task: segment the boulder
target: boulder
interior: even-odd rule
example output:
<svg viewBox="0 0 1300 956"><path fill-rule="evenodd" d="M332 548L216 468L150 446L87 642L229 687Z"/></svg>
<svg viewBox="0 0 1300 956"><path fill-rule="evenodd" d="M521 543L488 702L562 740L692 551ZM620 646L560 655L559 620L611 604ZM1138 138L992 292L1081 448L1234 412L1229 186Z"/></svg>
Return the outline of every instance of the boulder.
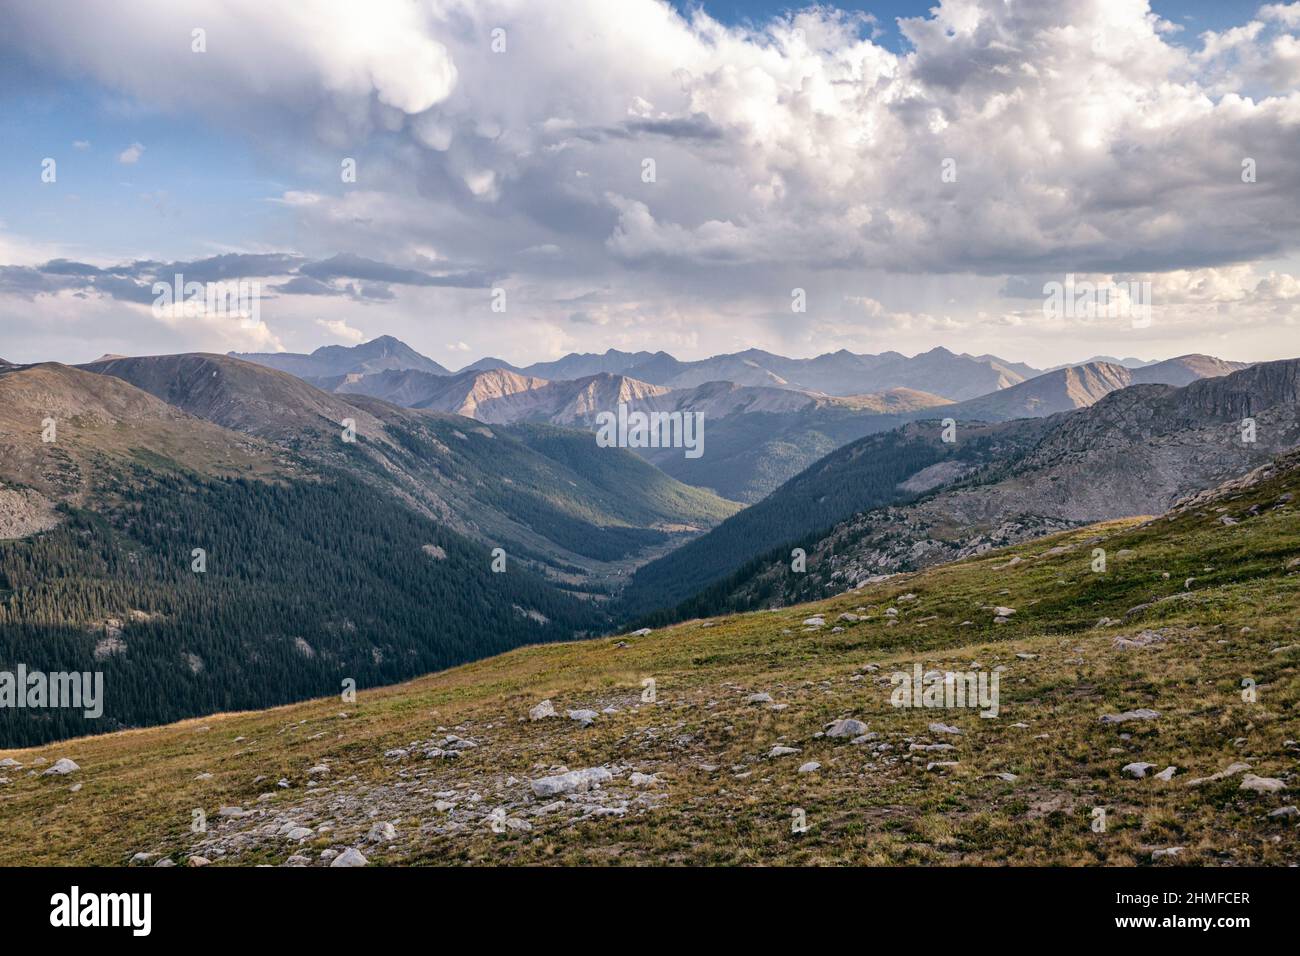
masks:
<svg viewBox="0 0 1300 956"><path fill-rule="evenodd" d="M603 767L594 767L541 778L531 782L531 788L537 797L547 797L570 793L579 793L598 788L613 778L611 772Z"/></svg>

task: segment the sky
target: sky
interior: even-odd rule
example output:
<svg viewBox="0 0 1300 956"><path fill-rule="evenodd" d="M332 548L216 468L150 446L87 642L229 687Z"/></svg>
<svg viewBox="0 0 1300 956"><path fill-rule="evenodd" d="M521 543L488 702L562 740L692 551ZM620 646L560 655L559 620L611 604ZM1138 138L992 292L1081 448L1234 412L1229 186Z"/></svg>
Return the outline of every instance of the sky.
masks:
<svg viewBox="0 0 1300 956"><path fill-rule="evenodd" d="M837 350L989 353L1043 367L1104 355L1155 359L1199 351L1246 362L1300 356L1300 4L1172 0L854 0L816 6L735 0L313 0L305 3L69 0L40 4L0 0L0 358L21 362L191 351L304 351L392 334L453 369L488 355L522 365L574 351L662 349L687 360L754 347L799 357ZM256 282L256 316L161 301L154 285ZM1069 280L1120 290L1150 310L1045 309L1046 289Z"/></svg>

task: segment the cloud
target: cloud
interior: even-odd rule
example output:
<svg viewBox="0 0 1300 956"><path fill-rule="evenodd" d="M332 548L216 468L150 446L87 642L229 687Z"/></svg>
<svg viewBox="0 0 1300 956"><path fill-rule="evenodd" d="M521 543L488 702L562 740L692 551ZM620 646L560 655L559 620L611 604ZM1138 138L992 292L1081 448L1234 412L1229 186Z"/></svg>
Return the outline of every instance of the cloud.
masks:
<svg viewBox="0 0 1300 956"><path fill-rule="evenodd" d="M238 0L220 6L146 0L122 11L87 2L71 18L35 4L17 5L0 45L45 74L83 77L152 111L222 125L276 171L277 192L265 208L306 244L298 258L207 265L232 277L261 267L282 313L305 338L322 308L384 310L385 324L493 351L460 328L486 308L486 288L506 287L511 309L492 319L494 332L544 353L595 334L640 348L677 343L717 350L763 343L813 349L835 340L891 348L985 330L1029 352L1064 345L1042 341L1039 302L1044 276L1143 275L1170 297L1195 297L1184 275L1215 291L1143 333L1154 348L1164 328L1211 346L1234 314L1234 348L1276 351L1263 329L1296 314L1285 279L1300 270L1300 166L1300 3L1266 3L1231 28L1187 37L1139 0L937 0L933 10L898 22L909 48L899 54L874 41L871 19L821 6L733 27L650 0L542 4L511 0L438 0L359 7L343 0L301 6ZM70 275L30 258L1 260L34 271L0 273L0 289L22 297L105 294L132 303L159 263L118 265L105 275ZM358 182L339 188L340 157L358 158ZM190 53L189 30L204 20L209 52ZM808 316L790 313L790 289L808 290ZM491 30L505 30L506 52L492 52ZM109 268L100 258L69 251L64 258ZM1132 334L1093 326L1077 336ZM1244 159L1258 171L1253 183L1242 179Z"/></svg>
<svg viewBox="0 0 1300 956"><path fill-rule="evenodd" d="M344 320L331 320L317 319L314 324L325 329L335 337L354 344L360 343L366 339L365 333L350 326Z"/></svg>
<svg viewBox="0 0 1300 956"><path fill-rule="evenodd" d="M118 162L127 165L133 165L137 163L145 151L145 147L136 141L118 154Z"/></svg>

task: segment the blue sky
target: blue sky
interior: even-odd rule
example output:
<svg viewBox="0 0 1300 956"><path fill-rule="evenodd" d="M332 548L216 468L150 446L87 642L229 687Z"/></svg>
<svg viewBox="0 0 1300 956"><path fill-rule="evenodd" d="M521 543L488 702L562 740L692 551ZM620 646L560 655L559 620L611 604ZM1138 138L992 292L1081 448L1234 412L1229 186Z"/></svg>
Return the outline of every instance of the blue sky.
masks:
<svg viewBox="0 0 1300 956"><path fill-rule="evenodd" d="M493 352L522 364L572 349L665 348L689 358L754 346L792 354L946 347L1048 364L1106 352L1150 356L1200 350L1243 359L1296 350L1297 156L1300 152L1300 5L1154 0L1154 11L1183 30L1153 35L1128 0L1110 4L1111 60L1085 49L1101 0L985 1L960 37L922 28L918 47L898 33L896 18L928 18L932 2L851 0L837 8L873 14L876 27L848 34L823 9L818 50L795 52L765 37L735 33L727 44L703 41L651 0L543 0L487 14L470 0L415 4L322 0L314 6L141 0L120 7L73 0L11 7L0 40L0 356L164 349L294 348L396 333L450 366ZM140 306L154 274L135 260L192 263L225 253L268 288L261 328L158 320ZM1146 331L1102 326L1045 329L1026 290L1069 272L1112 275L1134 270L1163 288L1167 320ZM761 29L792 9L783 3L704 0L703 9L726 25ZM112 279L78 285L54 258L112 267ZM509 318L481 316L487 282L510 287ZM1254 22L1253 31L1202 52L1202 34ZM790 320L790 289L810 291L809 317ZM211 30L210 50L193 56L188 39L196 22ZM504 24L512 41L506 57L488 51L490 31ZM1259 180L1243 190L1239 167L1248 151L1259 164ZM357 158L363 176L351 185L337 175L341 156ZM40 182L43 158L57 159L57 184ZM962 175L949 185L936 172L951 157ZM653 183L641 178L647 157L659 163Z"/></svg>

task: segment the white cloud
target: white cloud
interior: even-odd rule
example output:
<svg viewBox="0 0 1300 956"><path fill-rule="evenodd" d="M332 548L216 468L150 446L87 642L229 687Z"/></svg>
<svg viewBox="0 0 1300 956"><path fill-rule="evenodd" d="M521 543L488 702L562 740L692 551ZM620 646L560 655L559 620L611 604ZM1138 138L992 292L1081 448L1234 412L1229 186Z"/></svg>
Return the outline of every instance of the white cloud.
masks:
<svg viewBox="0 0 1300 956"><path fill-rule="evenodd" d="M1285 295L1299 249L1300 3L1267 3L1234 27L1174 43L1178 30L1138 0L941 0L929 14L900 22L911 48L902 56L872 41L869 21L822 6L752 27L726 27L697 12L687 20L655 0L439 0L359 6L347 0L296 5L237 0L221 5L143 0L122 10L88 2L71 18L31 3L11 11L11 41L67 73L84 71L104 86L156 107L226 123L271 157L293 144L291 170L337 169L340 155L360 156L356 186L287 176L273 203L317 257L348 252L413 266L432 248L454 269L479 271L509 289L510 312L489 315L486 289L402 289L383 307L384 332L408 327L428 343L453 341L463 323L481 317L521 350L615 345L715 350L758 344L818 350L834 341L928 347L948 336L984 334L1023 354L1069 345L1043 339L1041 311L998 296L1006 275L1064 273L1150 276L1156 291L1157 320L1142 335L1151 348L1214 343L1230 313L1241 351L1295 350L1264 331L1295 316L1296 297ZM285 334L307 339L322 304L286 295L269 304ZM1068 331L1080 341L1135 333L1105 324ZM208 31L208 53L191 54L188 30L201 21ZM792 287L808 289L809 316L790 315ZM505 28L507 52L492 53L490 33ZM1256 160L1257 182L1242 182L1241 162ZM641 179L646 158L655 160L655 182ZM955 161L956 181L943 180L944 159Z"/></svg>
<svg viewBox="0 0 1300 956"><path fill-rule="evenodd" d="M314 324L323 328L336 338L355 344L360 343L366 339L365 333L348 325L346 321L339 319L334 320L316 319Z"/></svg>
<svg viewBox="0 0 1300 956"><path fill-rule="evenodd" d="M141 143L135 142L122 151L117 157L119 163L127 165L133 165L137 163L146 149Z"/></svg>

